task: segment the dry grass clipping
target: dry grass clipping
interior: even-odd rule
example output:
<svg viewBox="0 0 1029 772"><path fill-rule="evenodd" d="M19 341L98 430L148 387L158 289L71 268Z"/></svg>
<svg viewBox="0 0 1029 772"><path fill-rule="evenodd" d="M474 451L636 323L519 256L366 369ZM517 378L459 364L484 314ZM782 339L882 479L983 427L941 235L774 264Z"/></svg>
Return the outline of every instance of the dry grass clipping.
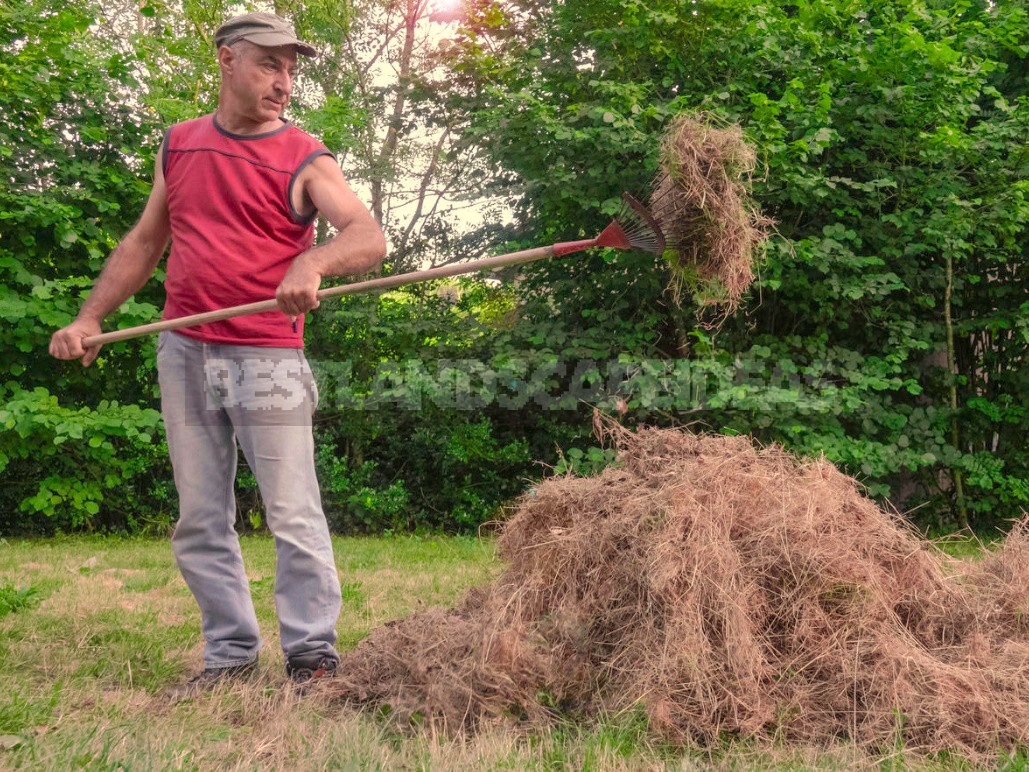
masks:
<svg viewBox="0 0 1029 772"><path fill-rule="evenodd" d="M659 171L649 205L668 241L674 268L672 290L677 302L681 300L684 282L704 284L706 302L720 305L725 313L735 310L754 279L753 268L755 250L767 239L773 221L763 216L750 196L751 177L756 165L756 154L737 125L722 125L712 114L700 113L694 116L682 114L672 122L662 141Z"/></svg>
<svg viewBox="0 0 1029 772"><path fill-rule="evenodd" d="M654 734L685 744L716 744L723 735L821 743L847 738L875 752L903 747L926 754L947 748L978 760L1029 738L1029 640L1022 614L1029 596L1029 529L1020 524L1001 551L969 564L950 560L864 496L855 482L825 461L801 461L779 447L756 448L750 440L650 428L635 433L613 427L621 463L595 478L553 477L524 498L498 541L507 569L492 585L470 592L455 610L432 609L378 629L342 662L341 677L330 686L336 699L377 708L403 725L422 724L457 735L502 722L545 728L557 717L587 720L632 708L643 709Z"/></svg>

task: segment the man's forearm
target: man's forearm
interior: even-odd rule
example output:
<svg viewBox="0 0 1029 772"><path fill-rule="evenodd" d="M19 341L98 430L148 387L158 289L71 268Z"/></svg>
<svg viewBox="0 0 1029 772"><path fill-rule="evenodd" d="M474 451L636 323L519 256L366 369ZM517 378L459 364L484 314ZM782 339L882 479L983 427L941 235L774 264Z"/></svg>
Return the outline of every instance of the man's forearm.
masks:
<svg viewBox="0 0 1029 772"><path fill-rule="evenodd" d="M362 274L375 269L386 254L386 243L382 232L376 224L370 227L350 227L329 241L310 250L303 254L302 258L310 268L322 276L334 276Z"/></svg>
<svg viewBox="0 0 1029 772"><path fill-rule="evenodd" d="M87 319L99 322L139 290L152 275L166 244L156 244L146 243L131 231L111 254L78 314L78 319Z"/></svg>

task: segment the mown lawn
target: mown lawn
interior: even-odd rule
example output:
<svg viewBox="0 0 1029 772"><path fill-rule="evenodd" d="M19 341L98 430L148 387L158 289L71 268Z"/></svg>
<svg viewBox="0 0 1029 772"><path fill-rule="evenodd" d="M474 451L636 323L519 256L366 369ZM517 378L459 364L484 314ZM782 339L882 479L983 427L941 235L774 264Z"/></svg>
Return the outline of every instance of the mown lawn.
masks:
<svg viewBox="0 0 1029 772"><path fill-rule="evenodd" d="M196 608L175 567L167 540L68 538L36 541L0 540L0 768L87 769L687 769L717 766L736 768L847 768L855 766L966 768L959 758L923 763L894 748L874 760L847 746L824 749L760 748L747 744L728 744L715 754L667 749L646 740L642 723L634 716L613 717L602 727L560 729L545 736L492 733L459 744L423 733L403 737L378 724L374 718L298 697L285 686L273 607L274 546L269 537L245 537L242 545L266 644L259 682L225 689L197 700L171 704L161 696L164 688L191 674L200 664L201 646ZM335 539L335 549L343 583L344 608L340 623L340 649L351 649L375 626L430 605L452 604L466 588L488 582L500 569L493 543L465 537Z"/></svg>

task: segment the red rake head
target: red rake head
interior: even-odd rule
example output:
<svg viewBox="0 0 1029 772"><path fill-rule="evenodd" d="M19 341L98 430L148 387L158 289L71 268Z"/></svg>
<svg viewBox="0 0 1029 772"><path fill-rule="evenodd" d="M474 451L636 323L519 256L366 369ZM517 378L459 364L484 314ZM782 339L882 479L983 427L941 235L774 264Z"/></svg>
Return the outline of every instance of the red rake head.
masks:
<svg viewBox="0 0 1029 772"><path fill-rule="evenodd" d="M602 246L620 249L631 249L632 245L627 234L620 223L616 220L612 220L609 224L599 235L595 240L597 246Z"/></svg>
<svg viewBox="0 0 1029 772"><path fill-rule="evenodd" d="M665 250L666 241L658 223L651 213L637 200L628 193L622 193L623 206L621 211L596 239L596 245L622 249L636 249L660 255Z"/></svg>
<svg viewBox="0 0 1029 772"><path fill-rule="evenodd" d="M627 250L636 249L659 255L665 250L666 240L656 219L640 202L626 192L622 194L623 205L621 211L595 239L559 243L552 246L552 254L556 256L564 255L597 246L601 246Z"/></svg>

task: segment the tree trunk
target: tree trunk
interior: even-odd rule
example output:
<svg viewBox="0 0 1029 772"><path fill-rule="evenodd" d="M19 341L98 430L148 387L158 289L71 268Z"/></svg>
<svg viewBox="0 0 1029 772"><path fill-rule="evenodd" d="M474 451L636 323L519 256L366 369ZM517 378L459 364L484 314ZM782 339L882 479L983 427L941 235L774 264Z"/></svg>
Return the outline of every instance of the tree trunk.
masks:
<svg viewBox="0 0 1029 772"><path fill-rule="evenodd" d="M947 363L950 376L949 399L952 412L951 421L951 442L956 450L960 450L960 438L958 422L958 401L957 384L958 374L956 362L951 300L953 288L953 258L948 251L946 255L946 286L944 308L947 342ZM963 477L961 469L952 469L952 477L959 525L966 530L969 526L967 508L963 488Z"/></svg>

